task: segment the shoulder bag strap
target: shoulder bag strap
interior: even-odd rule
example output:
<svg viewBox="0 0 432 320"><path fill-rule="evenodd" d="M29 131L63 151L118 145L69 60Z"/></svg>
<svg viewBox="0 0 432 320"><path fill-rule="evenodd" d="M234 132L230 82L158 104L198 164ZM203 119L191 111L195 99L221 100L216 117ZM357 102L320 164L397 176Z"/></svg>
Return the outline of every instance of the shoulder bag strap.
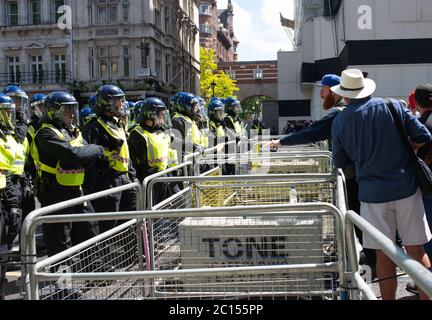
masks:
<svg viewBox="0 0 432 320"><path fill-rule="evenodd" d="M395 125L397 128L402 140L408 149L410 155L412 159L416 159L417 158L408 139L408 135L407 134L401 118L400 118L395 109L393 104L389 98L385 98L387 99L384 99L387 106L392 115Z"/></svg>

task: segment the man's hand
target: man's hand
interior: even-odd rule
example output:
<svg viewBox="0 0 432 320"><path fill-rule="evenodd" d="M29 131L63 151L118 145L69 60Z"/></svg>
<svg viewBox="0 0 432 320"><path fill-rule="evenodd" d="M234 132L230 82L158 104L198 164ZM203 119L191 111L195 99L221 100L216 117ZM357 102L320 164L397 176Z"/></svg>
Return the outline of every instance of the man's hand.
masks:
<svg viewBox="0 0 432 320"><path fill-rule="evenodd" d="M281 146L280 140L273 140L268 146L272 152L276 152Z"/></svg>

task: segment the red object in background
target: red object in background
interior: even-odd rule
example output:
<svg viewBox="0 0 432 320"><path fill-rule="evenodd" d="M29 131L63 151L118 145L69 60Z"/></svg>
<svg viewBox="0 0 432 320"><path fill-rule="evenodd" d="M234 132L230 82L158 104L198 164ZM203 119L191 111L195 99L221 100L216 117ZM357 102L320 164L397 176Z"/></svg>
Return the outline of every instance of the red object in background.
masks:
<svg viewBox="0 0 432 320"><path fill-rule="evenodd" d="M410 95L409 98L409 106L411 110L415 109L415 90L413 90Z"/></svg>

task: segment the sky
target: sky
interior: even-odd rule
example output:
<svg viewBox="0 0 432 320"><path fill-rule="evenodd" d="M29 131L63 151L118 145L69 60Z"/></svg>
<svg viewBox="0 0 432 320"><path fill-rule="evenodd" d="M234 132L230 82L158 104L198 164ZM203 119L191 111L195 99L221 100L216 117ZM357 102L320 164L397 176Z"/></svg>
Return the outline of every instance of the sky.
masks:
<svg viewBox="0 0 432 320"><path fill-rule="evenodd" d="M280 24L280 12L286 18L293 19L294 11L293 0L232 0L234 8L234 31L235 35L240 42L237 51L239 55L239 61L270 60L277 60L277 51L281 50L285 51L292 50L292 46L284 28ZM227 8L228 0L217 0L217 9L223 9Z"/></svg>

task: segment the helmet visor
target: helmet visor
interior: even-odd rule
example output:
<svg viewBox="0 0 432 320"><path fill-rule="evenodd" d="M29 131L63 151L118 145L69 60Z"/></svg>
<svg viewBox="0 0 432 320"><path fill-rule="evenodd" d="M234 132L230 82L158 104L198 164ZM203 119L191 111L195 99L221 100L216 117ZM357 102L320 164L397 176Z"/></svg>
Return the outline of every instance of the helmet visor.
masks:
<svg viewBox="0 0 432 320"><path fill-rule="evenodd" d="M27 109L28 107L28 97L19 95L13 95L9 97L11 97L15 105L16 111L16 113L22 113L27 115L28 113Z"/></svg>
<svg viewBox="0 0 432 320"><path fill-rule="evenodd" d="M164 127L168 129L171 128L172 128L172 124L169 110L167 109L163 111L164 125Z"/></svg>
<svg viewBox="0 0 432 320"><path fill-rule="evenodd" d="M114 116L119 117L123 117L126 115L127 103L124 96L120 96L116 97L113 97L111 101L111 107L110 105L111 112Z"/></svg>
<svg viewBox="0 0 432 320"><path fill-rule="evenodd" d="M39 101L38 101L31 103L29 110L28 117L28 119L30 119L34 116L36 116L39 118L41 118L43 114L43 110L44 102L45 101L41 100Z"/></svg>
<svg viewBox="0 0 432 320"><path fill-rule="evenodd" d="M218 108L215 108L213 113L213 117L215 120L222 121L224 118L224 111L222 107Z"/></svg>
<svg viewBox="0 0 432 320"><path fill-rule="evenodd" d="M234 102L232 105L232 109L234 114L239 115L242 111L241 104L238 102Z"/></svg>
<svg viewBox="0 0 432 320"><path fill-rule="evenodd" d="M60 108L56 113L57 118L66 128L73 129L78 127L79 119L79 107L78 103L71 103L69 104L62 104Z"/></svg>
<svg viewBox="0 0 432 320"><path fill-rule="evenodd" d="M16 116L15 106L13 104L5 103L4 104L0 104L0 125L9 129L13 129L15 128Z"/></svg>
<svg viewBox="0 0 432 320"><path fill-rule="evenodd" d="M189 107L190 109L191 114L195 114L198 113L199 109L199 103L198 99L194 98L195 99L191 99Z"/></svg>

